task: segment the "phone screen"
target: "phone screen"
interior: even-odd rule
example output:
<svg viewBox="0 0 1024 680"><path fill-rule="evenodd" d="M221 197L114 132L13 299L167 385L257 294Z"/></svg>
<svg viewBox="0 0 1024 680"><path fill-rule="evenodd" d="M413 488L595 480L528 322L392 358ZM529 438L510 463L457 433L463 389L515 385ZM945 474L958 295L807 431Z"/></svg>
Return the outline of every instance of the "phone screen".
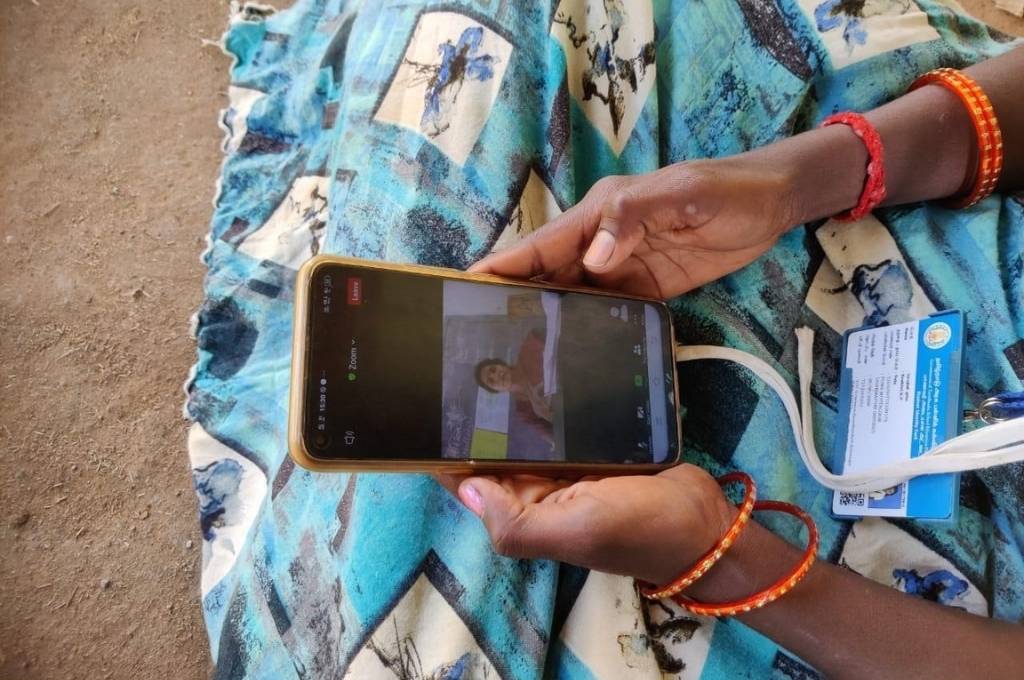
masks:
<svg viewBox="0 0 1024 680"><path fill-rule="evenodd" d="M315 269L311 280L304 436L309 454L322 459L461 459L588 463L659 463L676 459L678 438L669 314L665 305L615 297L455 279L342 264L325 264Z"/></svg>

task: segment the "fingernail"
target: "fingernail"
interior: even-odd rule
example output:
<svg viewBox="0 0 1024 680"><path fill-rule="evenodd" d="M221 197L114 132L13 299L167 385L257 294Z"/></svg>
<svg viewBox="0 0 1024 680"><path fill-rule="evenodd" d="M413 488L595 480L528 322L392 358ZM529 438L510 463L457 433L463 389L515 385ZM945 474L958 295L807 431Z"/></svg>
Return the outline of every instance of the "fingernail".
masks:
<svg viewBox="0 0 1024 680"><path fill-rule="evenodd" d="M482 497L477 489L470 484L464 484L459 487L459 496L463 503L475 514L479 517L482 517L484 506Z"/></svg>
<svg viewBox="0 0 1024 680"><path fill-rule="evenodd" d="M608 230L600 229L595 236L587 251L582 263L588 267L602 267L608 262L612 255L615 248L615 238Z"/></svg>

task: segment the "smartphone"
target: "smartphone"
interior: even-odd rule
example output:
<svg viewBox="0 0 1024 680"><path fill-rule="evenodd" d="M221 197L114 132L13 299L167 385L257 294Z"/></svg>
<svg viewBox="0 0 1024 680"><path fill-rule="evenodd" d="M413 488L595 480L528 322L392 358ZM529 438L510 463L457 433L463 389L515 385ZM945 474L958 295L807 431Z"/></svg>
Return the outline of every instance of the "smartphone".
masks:
<svg viewBox="0 0 1024 680"><path fill-rule="evenodd" d="M303 265L297 277L289 423L289 453L301 466L320 471L397 471L527 473L556 476L652 472L672 466L679 460L680 431L672 323L664 302L598 291L420 266L399 265L318 255Z"/></svg>

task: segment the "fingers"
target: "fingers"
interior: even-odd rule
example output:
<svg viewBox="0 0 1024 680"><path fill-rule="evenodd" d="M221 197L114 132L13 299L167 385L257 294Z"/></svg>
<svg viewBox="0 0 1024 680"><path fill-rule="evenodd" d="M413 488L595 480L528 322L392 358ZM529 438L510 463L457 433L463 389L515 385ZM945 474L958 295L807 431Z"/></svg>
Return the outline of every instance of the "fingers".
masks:
<svg viewBox="0 0 1024 680"><path fill-rule="evenodd" d="M569 483L563 480L524 474L499 477L484 476L483 478L498 483L507 491L515 496L521 503L528 504L538 502L548 495Z"/></svg>
<svg viewBox="0 0 1024 680"><path fill-rule="evenodd" d="M772 216L772 200L766 200L764 174L728 160L683 162L645 175L629 177L606 177L594 185L581 202L516 245L487 257L470 270L519 278L538 278L560 283L574 283L588 279L604 286L627 285L638 278L659 278L649 270L649 259L639 258L648 272L637 271L638 258L632 258L640 244L649 245L649 252L659 252L686 242L709 249L735 251L741 246L764 243L762 229L752 229L747 225L780 221ZM736 223L732 231L700 229L721 217L725 223ZM649 281L640 287L648 294L651 288ZM766 196L774 196L779 191L769 190ZM722 267L724 273L736 267Z"/></svg>
<svg viewBox="0 0 1024 680"><path fill-rule="evenodd" d="M632 181L619 187L604 200L597 230L582 261L588 272L597 276L613 272L622 266L646 237L698 225L708 219L706 205L712 192L702 172L694 169L693 164L680 164L637 177Z"/></svg>
<svg viewBox="0 0 1024 680"><path fill-rule="evenodd" d="M473 478L481 478L499 484L507 491L512 494L524 504L540 502L559 490L571 485L572 481L559 478L542 477L528 474L518 474L499 477L490 475L478 476ZM437 473L433 475L436 482L457 498L460 498L458 489L462 482L473 475L466 474Z"/></svg>
<svg viewBox="0 0 1024 680"><path fill-rule="evenodd" d="M462 481L468 477L468 475L460 474L439 473L432 475L437 483L443 487L456 498L458 498L458 488Z"/></svg>
<svg viewBox="0 0 1024 680"><path fill-rule="evenodd" d="M641 215L645 207L638 205L628 194L622 193L605 204L599 226L583 257L582 264L592 274L601 274L615 269L624 263L643 239L647 230L647 224Z"/></svg>
<svg viewBox="0 0 1024 680"><path fill-rule="evenodd" d="M632 575L654 583L664 583L705 552L731 525L736 512L709 473L686 463L654 476L619 477L581 480L571 485L553 480L544 485L544 480L517 476L497 478L473 477L463 479L456 490L461 501L482 520L496 553L511 557L552 559L610 573Z"/></svg>
<svg viewBox="0 0 1024 680"><path fill-rule="evenodd" d="M488 273L514 278L527 279L552 273L568 268L578 261L584 246L596 226L597 212L591 202L585 199L526 238L507 249L492 254L470 267L469 272Z"/></svg>
<svg viewBox="0 0 1024 680"><path fill-rule="evenodd" d="M554 503L522 502L519 497L500 484L484 478L474 477L463 481L458 488L458 496L467 507L481 518L490 537L495 550L500 554L518 558L543 558L565 560L572 557L572 552L579 549L580 537L586 533L580 529L585 525L585 510L582 503Z"/></svg>
<svg viewBox="0 0 1024 680"><path fill-rule="evenodd" d="M487 257L471 267L470 271L520 278L535 278L539 276L567 283L582 280L584 274L602 275L615 270L623 264L647 235L671 229L699 218L699 205L704 183L694 180L700 175L687 166L679 165L660 171L633 177L606 177L595 184L582 201L516 245Z"/></svg>
<svg viewBox="0 0 1024 680"><path fill-rule="evenodd" d="M572 277L578 280L582 273L579 262L590 243L600 221L604 202L621 187L630 182L632 178L622 177L607 177L598 181L581 201L515 245L486 257L472 266L468 271L527 279L556 273L561 282L569 282Z"/></svg>

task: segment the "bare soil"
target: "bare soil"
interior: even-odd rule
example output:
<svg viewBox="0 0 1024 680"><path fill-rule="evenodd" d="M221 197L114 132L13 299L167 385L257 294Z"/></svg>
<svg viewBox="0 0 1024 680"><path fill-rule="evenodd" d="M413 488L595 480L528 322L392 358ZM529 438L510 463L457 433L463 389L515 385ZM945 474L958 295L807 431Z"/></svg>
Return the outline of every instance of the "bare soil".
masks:
<svg viewBox="0 0 1024 680"><path fill-rule="evenodd" d="M201 2L6 0L0 6L0 678L183 679L208 676L209 658L199 602L200 537L186 454L181 385L195 356L188 320L200 302L203 271L199 261L220 159L216 112L224 105L229 59L201 40L217 38L226 24L227 1ZM988 0L964 3L1005 31L1024 36L1024 22L994 10Z"/></svg>
<svg viewBox="0 0 1024 680"><path fill-rule="evenodd" d="M202 38L216 39L226 26L227 2L82 2L4 1L0 19L0 512L0 678L206 678L209 658L199 602L200 536L186 453L181 386L195 355L188 319L200 302L203 269L199 261L220 160L217 112L224 105L229 61L218 48L203 45Z"/></svg>

